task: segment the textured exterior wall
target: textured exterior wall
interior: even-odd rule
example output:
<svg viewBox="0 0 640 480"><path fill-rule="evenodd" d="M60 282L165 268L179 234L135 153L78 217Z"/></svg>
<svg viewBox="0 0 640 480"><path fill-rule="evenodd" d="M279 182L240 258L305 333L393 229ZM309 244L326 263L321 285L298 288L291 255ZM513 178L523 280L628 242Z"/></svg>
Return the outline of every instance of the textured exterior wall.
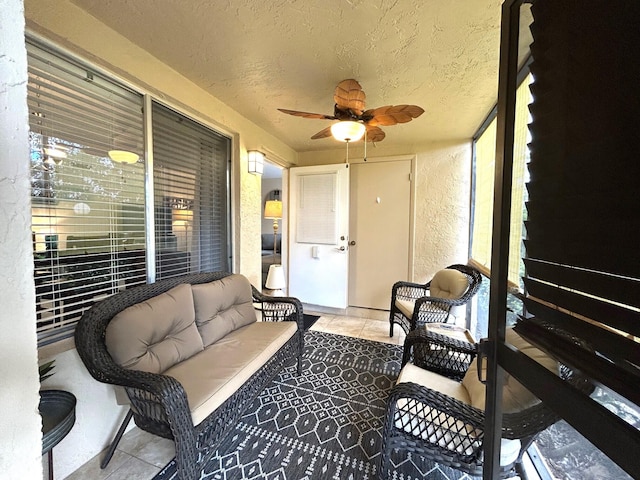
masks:
<svg viewBox="0 0 640 480"><path fill-rule="evenodd" d="M433 144L429 149L418 153L415 236L416 242L414 265L414 281L423 282L433 277L436 271L450 264L467 262L470 214L471 141L463 143L443 144Z"/></svg>
<svg viewBox="0 0 640 480"><path fill-rule="evenodd" d="M41 420L37 412L39 398L35 322L35 301L30 226L30 184L26 93L27 75L26 53L23 42L24 26L22 0L0 0L0 112L0 222L3 227L0 236L0 268L4 287L0 291L0 389L0 477L10 479L37 479L42 477L41 454Z"/></svg>

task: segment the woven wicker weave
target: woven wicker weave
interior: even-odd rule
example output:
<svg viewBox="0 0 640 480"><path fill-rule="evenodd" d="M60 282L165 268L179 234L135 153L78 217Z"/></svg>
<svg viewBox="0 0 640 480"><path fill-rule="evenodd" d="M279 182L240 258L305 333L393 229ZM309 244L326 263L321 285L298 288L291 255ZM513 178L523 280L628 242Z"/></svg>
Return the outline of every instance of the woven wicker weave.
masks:
<svg viewBox="0 0 640 480"><path fill-rule="evenodd" d="M196 284L207 283L230 275L227 271L186 275L168 279L122 291L96 304L82 316L76 328L75 337L77 351L89 372L97 381L126 387L136 423L139 427L151 433L174 440L178 475L180 479L189 480L200 478L200 472L215 451L217 445L237 422L245 409L276 374L287 364L297 360L298 375L301 371L301 358L303 347L303 312L300 300L290 297L266 297L252 287L253 301L262 304L263 321L296 321L299 330L272 358L226 401L197 426L193 425L185 391L180 383L172 377L122 368L113 361L106 348L104 339L107 326L115 315L126 308L163 293L180 284Z"/></svg>
<svg viewBox="0 0 640 480"><path fill-rule="evenodd" d="M431 283L431 280L425 284L419 284L403 281L397 282L393 285L390 308L390 337L393 336L394 323L400 325L406 333L426 323L446 323L452 306L464 305L476 294L482 281L482 277L479 271L472 267L460 264L454 264L445 268L456 270L467 276L469 286L466 291L459 299L445 299L428 296ZM415 302L414 311L411 318L407 318L399 309L396 304L396 300L403 300Z"/></svg>
<svg viewBox="0 0 640 480"><path fill-rule="evenodd" d="M393 478L390 469L390 456L393 449L416 453L435 462L460 470L472 475L482 475L483 461L483 446L485 415L483 411L437 391L411 382L406 382L394 386L389 397L385 419L379 473L379 479ZM457 380L461 379L476 354L476 345L420 330L410 332L406 339L402 366L408 362ZM560 419L541 402L519 412L502 414L502 438L521 440L521 448L515 463L501 467L501 478L512 475L521 462L523 454L540 432ZM593 385L584 377L561 365L560 377L587 394L593 392ZM442 360L449 355L452 360L448 362Z"/></svg>

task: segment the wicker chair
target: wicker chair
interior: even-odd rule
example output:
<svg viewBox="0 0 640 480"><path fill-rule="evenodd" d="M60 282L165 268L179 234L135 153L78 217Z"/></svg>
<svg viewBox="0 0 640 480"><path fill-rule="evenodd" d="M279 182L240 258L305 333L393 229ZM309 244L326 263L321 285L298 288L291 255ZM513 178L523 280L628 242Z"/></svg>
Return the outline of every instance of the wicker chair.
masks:
<svg viewBox="0 0 640 480"><path fill-rule="evenodd" d="M402 372L389 397L384 425L379 474L380 479L392 478L390 456L393 449L413 452L437 463L463 471L471 475L482 475L483 462L484 412L484 398L480 409L460 399L465 383L473 377L480 388L475 389L475 397L484 396L484 386L478 379L475 345L419 329L409 333L405 343ZM541 431L560 419L511 377L505 384L505 388L520 388L521 408L513 408L514 391L503 392L503 407L501 461L501 478L510 477L519 467L524 453ZM508 329L508 340L530 356L536 351L546 367L558 371L560 376L582 391L591 393L594 387L588 380L551 359L527 343Z"/></svg>
<svg viewBox="0 0 640 480"><path fill-rule="evenodd" d="M184 275L125 290L96 304L82 316L76 328L75 341L78 354L93 377L100 382L124 386L129 398L135 422L141 429L175 441L178 478L185 480L200 478L202 469L215 452L218 444L233 429L246 408L285 364L297 362L298 375L301 371L301 356L303 348L303 310L299 300L292 297L265 297L252 286L253 302L262 304L262 321L292 321L297 323L297 333L248 380L212 413L197 425L193 424L184 388L177 380L170 376L125 369L114 362L105 345L105 333L108 325L115 315L130 306L148 300L181 284L203 284L224 278L231 274L226 272L213 272Z"/></svg>
<svg viewBox="0 0 640 480"><path fill-rule="evenodd" d="M397 282L393 285L390 308L390 337L393 337L394 324L400 325L406 333L426 323L447 323L452 306L465 305L477 292L482 280L480 272L474 268L466 265L454 264L436 273L433 279L425 284L420 284L403 281Z"/></svg>

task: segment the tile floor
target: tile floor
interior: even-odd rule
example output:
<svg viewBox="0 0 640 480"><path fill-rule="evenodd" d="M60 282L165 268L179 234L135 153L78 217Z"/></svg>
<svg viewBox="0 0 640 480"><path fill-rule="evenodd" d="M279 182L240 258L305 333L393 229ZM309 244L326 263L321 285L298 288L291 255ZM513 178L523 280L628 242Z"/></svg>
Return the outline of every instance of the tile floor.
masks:
<svg viewBox="0 0 640 480"><path fill-rule="evenodd" d="M156 474L175 456L173 442L147 433L135 427L124 435L113 457L105 470L100 470L100 462L105 452L99 454L66 478L66 480L149 480ZM401 329L396 326L394 336L390 339L389 332L388 313L357 310L352 315L346 316L320 313L321 316L310 330L314 330L394 344L403 344L405 336ZM315 312L304 310L308 313Z"/></svg>

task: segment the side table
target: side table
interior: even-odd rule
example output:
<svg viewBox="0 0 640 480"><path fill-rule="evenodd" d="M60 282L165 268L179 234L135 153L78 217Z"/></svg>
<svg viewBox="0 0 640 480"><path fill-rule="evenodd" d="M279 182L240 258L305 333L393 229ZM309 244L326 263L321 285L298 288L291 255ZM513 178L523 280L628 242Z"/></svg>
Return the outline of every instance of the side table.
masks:
<svg viewBox="0 0 640 480"><path fill-rule="evenodd" d="M53 454L52 449L69 433L75 422L75 414L76 398L72 393L60 390L42 390L40 393L39 412L42 418L43 445L42 450L42 454L48 453L48 476L49 480L53 480Z"/></svg>
<svg viewBox="0 0 640 480"><path fill-rule="evenodd" d="M425 327L428 332L447 336L457 340L464 341L475 344L476 342L470 331L467 329L453 324L445 323L426 323Z"/></svg>

